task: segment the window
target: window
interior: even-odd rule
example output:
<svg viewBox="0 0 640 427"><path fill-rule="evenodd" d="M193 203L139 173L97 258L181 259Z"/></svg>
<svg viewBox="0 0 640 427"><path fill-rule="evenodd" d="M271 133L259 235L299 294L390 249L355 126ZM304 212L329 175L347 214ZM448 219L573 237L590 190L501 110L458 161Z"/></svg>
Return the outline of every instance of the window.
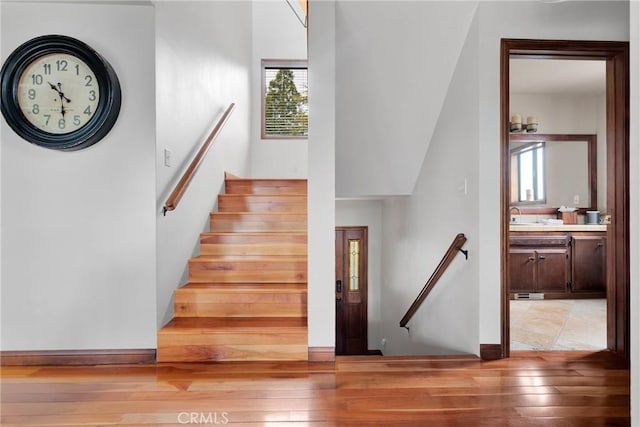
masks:
<svg viewBox="0 0 640 427"><path fill-rule="evenodd" d="M528 144L512 150L511 156L512 164L515 168L515 173L518 185L517 194L517 202L522 203L544 203L546 199L545 193L544 170L544 154L545 142L535 142L537 143Z"/></svg>
<svg viewBox="0 0 640 427"><path fill-rule="evenodd" d="M308 111L307 60L262 60L262 139L306 139L308 135Z"/></svg>

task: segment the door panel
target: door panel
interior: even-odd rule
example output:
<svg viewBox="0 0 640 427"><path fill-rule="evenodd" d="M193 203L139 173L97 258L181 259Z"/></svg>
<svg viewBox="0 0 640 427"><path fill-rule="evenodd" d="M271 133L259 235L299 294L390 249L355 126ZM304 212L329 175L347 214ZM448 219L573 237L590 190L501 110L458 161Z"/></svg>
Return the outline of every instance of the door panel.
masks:
<svg viewBox="0 0 640 427"><path fill-rule="evenodd" d="M367 354L367 227L337 227L335 236L336 248L336 289L336 354L350 355Z"/></svg>
<svg viewBox="0 0 640 427"><path fill-rule="evenodd" d="M565 249L537 249L536 284L536 291L541 293L548 292L567 292L568 276L569 267L568 262L568 251Z"/></svg>

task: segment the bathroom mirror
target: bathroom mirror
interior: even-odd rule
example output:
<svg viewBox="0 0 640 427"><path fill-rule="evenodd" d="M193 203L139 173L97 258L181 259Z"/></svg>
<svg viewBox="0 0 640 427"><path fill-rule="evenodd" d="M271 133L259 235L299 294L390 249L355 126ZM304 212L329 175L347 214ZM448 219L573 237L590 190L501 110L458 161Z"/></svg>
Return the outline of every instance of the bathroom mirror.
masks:
<svg viewBox="0 0 640 427"><path fill-rule="evenodd" d="M511 182L510 197L511 205L522 206L557 208L563 206L594 210L597 205L597 136L593 134L586 135L576 134L547 134L510 134L510 156Z"/></svg>

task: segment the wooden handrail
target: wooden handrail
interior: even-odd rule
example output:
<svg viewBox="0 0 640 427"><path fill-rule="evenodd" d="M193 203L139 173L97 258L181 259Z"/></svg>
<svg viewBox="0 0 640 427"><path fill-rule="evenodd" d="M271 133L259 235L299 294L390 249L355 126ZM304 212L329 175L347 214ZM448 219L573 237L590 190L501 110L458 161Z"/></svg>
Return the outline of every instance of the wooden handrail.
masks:
<svg viewBox="0 0 640 427"><path fill-rule="evenodd" d="M468 258L468 251L462 249L462 247L467 240L464 234L461 233L456 236L439 264L417 297L400 322L400 326L406 328L409 321L419 308L431 291L444 272L452 262L458 251L464 253L466 258Z"/></svg>
<svg viewBox="0 0 640 427"><path fill-rule="evenodd" d="M200 149L166 201L163 209L163 213L165 216L167 211L171 211L176 208L194 176L216 137L226 122L231 113L235 107L235 103L231 103L203 143Z"/></svg>

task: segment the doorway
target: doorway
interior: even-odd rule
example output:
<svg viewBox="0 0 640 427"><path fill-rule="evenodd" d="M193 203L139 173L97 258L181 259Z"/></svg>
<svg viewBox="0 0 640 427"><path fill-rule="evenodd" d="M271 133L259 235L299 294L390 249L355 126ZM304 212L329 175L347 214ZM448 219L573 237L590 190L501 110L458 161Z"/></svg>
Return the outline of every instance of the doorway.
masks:
<svg viewBox="0 0 640 427"><path fill-rule="evenodd" d="M510 268L509 251L510 247L511 193L510 183L513 172L510 166L510 101L509 97L510 63L511 58L582 60L600 60L606 63L606 206L612 222L606 226L606 271L607 349L624 356L628 361L629 353L629 210L628 168L629 137L628 120L629 82L628 43L622 42L531 40L503 39L501 43L501 202L502 209L501 228L501 257L502 261L501 278L501 320L502 324L501 343L501 357L510 357L510 297L509 274Z"/></svg>
<svg viewBox="0 0 640 427"><path fill-rule="evenodd" d="M335 269L336 333L336 355L363 355L368 353L368 344L367 335L368 331L367 300L368 289L367 282L368 263L367 258L367 241L368 227L336 227L335 234Z"/></svg>

